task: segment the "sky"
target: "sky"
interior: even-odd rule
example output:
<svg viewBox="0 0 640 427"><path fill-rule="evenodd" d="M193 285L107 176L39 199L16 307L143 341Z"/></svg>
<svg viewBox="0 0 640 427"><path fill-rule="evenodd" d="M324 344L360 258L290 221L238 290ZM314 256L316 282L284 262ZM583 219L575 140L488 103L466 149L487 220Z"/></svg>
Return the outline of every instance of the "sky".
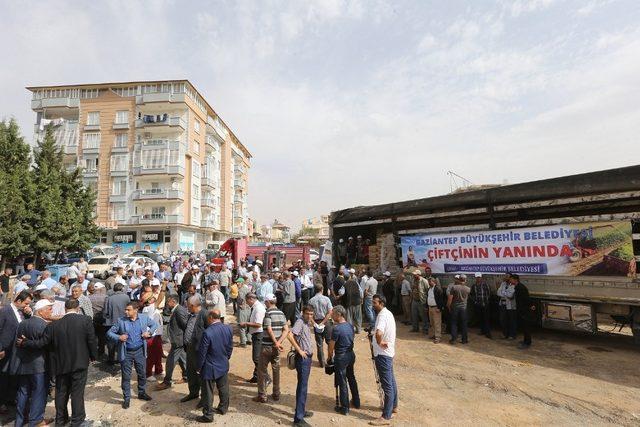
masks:
<svg viewBox="0 0 640 427"><path fill-rule="evenodd" d="M0 31L3 42L3 64L0 68L0 118L15 117L30 140L35 116L30 109L30 95L24 86L142 80L190 79L253 155L249 184L249 214L261 225L276 219L297 229L303 219L350 207L392 202L444 194L451 190L450 170L476 184L515 183L637 164L640 141L640 0L390 1L365 0L281 1L51 1L46 2L1 0Z"/></svg>

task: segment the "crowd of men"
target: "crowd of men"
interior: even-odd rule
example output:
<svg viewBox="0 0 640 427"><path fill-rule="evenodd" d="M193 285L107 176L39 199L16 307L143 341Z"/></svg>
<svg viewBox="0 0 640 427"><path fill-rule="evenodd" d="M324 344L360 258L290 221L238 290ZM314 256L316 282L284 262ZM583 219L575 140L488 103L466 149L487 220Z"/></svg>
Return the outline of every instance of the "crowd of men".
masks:
<svg viewBox="0 0 640 427"><path fill-rule="evenodd" d="M490 289L479 273L470 287L465 275L456 275L453 283L444 288L429 270L400 271L394 278L389 272L373 276L368 269L334 268L323 262L307 267L300 260L287 269L262 270L262 262L247 258L236 266L229 258L219 269L199 256L173 256L160 265L116 265L102 283L87 273L85 264L73 264L73 279L65 275L54 281L48 271L39 272L28 264L8 299L11 268L0 275L0 286L5 303L0 311L0 410L4 414L15 404L16 425L46 425L44 409L55 388L56 425L85 423L84 394L89 363L99 359L120 369L123 410L130 408L133 369L137 377L137 399L152 400L146 382L155 382L156 393L171 388L176 364L180 369L179 383L188 383L188 392L180 402L197 401L196 408L203 408L199 422L212 422L215 414L223 415L229 410L229 363L233 350L233 328L224 322L228 308L237 318L236 330L241 348L251 345L254 370L247 382L258 386L254 402L280 401L280 360L287 340L294 349L288 362L297 374L296 403L293 419L295 426L307 425L306 397L314 352L320 366L333 373L338 396L335 411L344 415L361 405L354 368L355 361L354 344L355 335L367 330L384 401L382 416L370 424L387 425L398 410L398 394L393 368L396 328L394 314L402 316L415 333L422 329L436 343L441 341L443 323L449 330L452 344L468 342L467 309L469 298L483 334L490 338ZM497 292L505 339L515 339L518 326L524 331L523 349L532 344L526 321L530 308L527 290L516 274L507 275ZM365 244L354 243L356 260ZM213 407L213 391L217 390L218 404ZM71 399L71 416L66 408Z"/></svg>

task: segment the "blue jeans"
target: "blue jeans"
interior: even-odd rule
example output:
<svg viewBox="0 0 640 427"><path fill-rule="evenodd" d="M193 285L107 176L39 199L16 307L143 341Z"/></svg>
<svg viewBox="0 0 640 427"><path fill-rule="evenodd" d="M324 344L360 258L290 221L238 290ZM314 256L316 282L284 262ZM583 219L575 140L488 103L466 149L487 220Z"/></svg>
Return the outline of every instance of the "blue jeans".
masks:
<svg viewBox="0 0 640 427"><path fill-rule="evenodd" d="M398 406L398 393L396 381L393 370L393 359L394 358L382 355L375 356L375 365L379 375L382 388L384 392L384 404L382 417L385 419L391 419L393 409Z"/></svg>
<svg viewBox="0 0 640 427"><path fill-rule="evenodd" d="M458 330L459 328L462 336L462 342L465 343L468 341L467 318L467 311L466 306L453 306L451 314L451 340L456 342L458 335Z"/></svg>
<svg viewBox="0 0 640 427"><path fill-rule="evenodd" d="M44 420L45 408L47 400L48 377L46 373L38 373L40 374L22 375L18 376L18 386L16 398L16 414L15 425L19 427L25 425L25 420L29 420L29 426L34 426ZM27 414L27 407L29 407L29 411Z"/></svg>
<svg viewBox="0 0 640 427"><path fill-rule="evenodd" d="M302 421L304 417L307 397L308 381L310 373L312 361L312 357L310 355L305 359L296 354L295 363L297 374L296 403L294 419L294 423Z"/></svg>
<svg viewBox="0 0 640 427"><path fill-rule="evenodd" d="M373 311L372 302L372 298L365 298L363 302L365 318L365 319L371 327L375 324L376 316L374 309Z"/></svg>
<svg viewBox="0 0 640 427"><path fill-rule="evenodd" d="M121 362L121 375L122 373L121 383L123 394L125 400L130 400L131 396L131 389L130 384L132 373L132 365L135 366L138 382L137 380L138 388L138 395L141 395L145 393L146 378L146 359L144 356L143 346L134 351L126 350L125 360Z"/></svg>
<svg viewBox="0 0 640 427"><path fill-rule="evenodd" d="M341 407L348 410L350 406L349 401L349 390L350 388L354 406L359 407L360 405L360 400L357 383L354 373L355 353L350 351L342 354L338 354L334 355L335 381L339 389L339 398Z"/></svg>

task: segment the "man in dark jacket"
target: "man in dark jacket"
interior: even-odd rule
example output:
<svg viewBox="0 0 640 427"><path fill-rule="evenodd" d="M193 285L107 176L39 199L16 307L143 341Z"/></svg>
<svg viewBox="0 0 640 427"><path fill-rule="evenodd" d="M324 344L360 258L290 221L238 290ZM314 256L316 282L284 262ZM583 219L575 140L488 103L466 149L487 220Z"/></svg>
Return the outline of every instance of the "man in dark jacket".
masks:
<svg viewBox="0 0 640 427"><path fill-rule="evenodd" d="M13 404L15 400L16 392L16 384L17 378L11 374L11 363L17 329L19 324L32 313L30 306L32 299L31 294L26 290L21 292L15 297L13 302L0 309L0 414L6 414L8 410L6 405Z"/></svg>
<svg viewBox="0 0 640 427"><path fill-rule="evenodd" d="M97 354L97 346L96 339L91 318L79 313L79 304L77 300L71 299L65 302L66 313L64 317L48 325L42 337L36 340L27 340L20 336L15 345L30 348L42 348L50 344L53 357L53 366L52 373L56 379L55 405L56 409L55 425L63 425L69 423L69 416L67 408L70 396L72 409L71 426L79 426L85 421L86 415L84 404L84 392L86 384L88 368L90 361L95 361Z"/></svg>
<svg viewBox="0 0 640 427"><path fill-rule="evenodd" d="M46 365L47 353L46 349L17 347L15 351L15 366L12 366L12 373L18 377L18 388L16 400L16 415L15 426L21 426L26 423L30 425L47 424L44 418L45 409L47 398L48 379ZM35 315L21 322L17 328L16 337L24 337L29 340L37 340L43 337L46 328L51 319L53 303L46 299L41 299L35 305L34 309Z"/></svg>
<svg viewBox="0 0 640 427"><path fill-rule="evenodd" d="M169 341L171 346L166 363L166 373L163 381L156 386L156 390L164 390L171 387L172 375L177 361L181 369L183 382L186 378L186 357L184 339L184 334L189 316L188 310L178 303L178 295L170 295L167 299L167 306L171 312L168 327Z"/></svg>
<svg viewBox="0 0 640 427"><path fill-rule="evenodd" d="M200 397L200 378L197 372L198 366L198 350L202 335L207 325L207 315L206 310L202 310L202 303L200 297L196 295L188 299L188 305L189 315L185 329L184 340L186 351L186 369L189 394L180 400L183 403ZM203 404L202 399L198 405L199 408Z"/></svg>
<svg viewBox="0 0 640 427"><path fill-rule="evenodd" d="M475 282L471 287L470 296L474 306L474 313L480 325L481 330L481 334L491 339L492 338L490 326L489 305L491 292L489 286L483 278L481 273L475 273Z"/></svg>
<svg viewBox="0 0 640 427"><path fill-rule="evenodd" d="M530 300L528 288L519 280L519 275L515 274L511 274L509 281L515 285L515 294L517 317L517 321L523 333L523 340L518 347L521 349L527 349L531 346L532 342L530 330L529 321L536 309L535 304L532 304Z"/></svg>
<svg viewBox="0 0 640 427"><path fill-rule="evenodd" d="M429 283L429 288L427 292L427 305L429 316L429 329L428 334L429 338L434 340L435 343L439 343L441 339L442 327L442 312L446 304L444 292L441 287L436 281L434 277L428 279Z"/></svg>
<svg viewBox="0 0 640 427"><path fill-rule="evenodd" d="M233 334L231 326L223 324L220 320L220 312L214 309L209 312L208 317L209 325L204 332L199 346L198 371L203 382L202 389L203 415L197 419L201 422L212 422L214 410L212 406L213 400L213 391L217 386L219 402L215 412L223 415L228 411L229 403L229 386L228 381L229 361L233 348Z"/></svg>
<svg viewBox="0 0 640 427"><path fill-rule="evenodd" d="M350 271L344 274L347 280L344 285L345 291L342 297L342 305L347 309L347 320L355 329L356 335L360 332L362 321L361 305L362 301L360 289L356 280L355 274Z"/></svg>

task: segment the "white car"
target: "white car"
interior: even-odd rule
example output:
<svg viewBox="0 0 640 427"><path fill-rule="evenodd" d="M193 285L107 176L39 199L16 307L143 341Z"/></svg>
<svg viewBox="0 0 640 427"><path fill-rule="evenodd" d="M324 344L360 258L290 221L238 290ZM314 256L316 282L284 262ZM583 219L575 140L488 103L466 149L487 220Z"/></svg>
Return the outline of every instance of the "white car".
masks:
<svg viewBox="0 0 640 427"><path fill-rule="evenodd" d="M116 256L105 256L101 255L92 257L88 262L88 272L93 274L95 278L107 279L109 273L112 269L112 264Z"/></svg>
<svg viewBox="0 0 640 427"><path fill-rule="evenodd" d="M135 273L135 271L138 266L138 260L142 260L143 264L150 263L151 267L155 274L155 272L159 271L159 267L157 263L152 259L144 256L126 255L121 258L121 261L125 270L133 269Z"/></svg>

